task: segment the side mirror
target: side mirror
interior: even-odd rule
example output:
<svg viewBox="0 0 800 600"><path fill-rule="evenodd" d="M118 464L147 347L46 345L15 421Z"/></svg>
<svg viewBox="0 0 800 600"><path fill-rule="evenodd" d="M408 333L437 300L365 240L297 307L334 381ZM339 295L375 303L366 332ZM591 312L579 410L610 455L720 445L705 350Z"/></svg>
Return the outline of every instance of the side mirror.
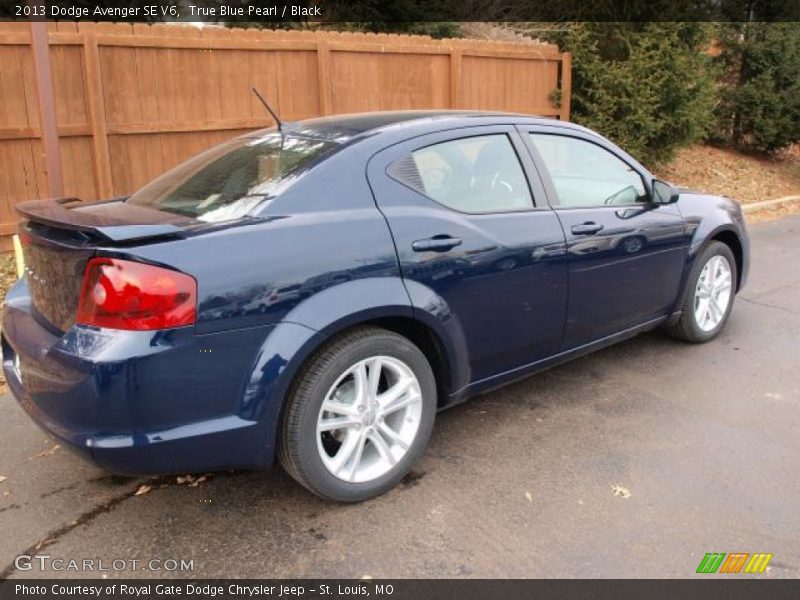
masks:
<svg viewBox="0 0 800 600"><path fill-rule="evenodd" d="M653 201L657 204L669 204L677 202L679 198L679 192L676 187L668 183L658 180L653 180L652 188L653 192Z"/></svg>

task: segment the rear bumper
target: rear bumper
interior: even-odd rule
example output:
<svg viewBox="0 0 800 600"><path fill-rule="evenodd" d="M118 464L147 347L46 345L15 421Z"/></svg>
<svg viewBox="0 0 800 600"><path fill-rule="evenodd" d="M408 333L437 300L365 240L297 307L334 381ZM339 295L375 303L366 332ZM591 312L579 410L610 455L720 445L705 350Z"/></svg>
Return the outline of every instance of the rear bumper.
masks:
<svg viewBox="0 0 800 600"><path fill-rule="evenodd" d="M152 474L270 466L273 454L274 423L266 424L260 413L243 401L255 357L271 326L198 336L192 327L153 332L128 332L76 326L61 334L42 324L31 308L27 286L21 281L8 293L3 316L3 369L11 392L34 421L64 444L107 470L123 474Z"/></svg>

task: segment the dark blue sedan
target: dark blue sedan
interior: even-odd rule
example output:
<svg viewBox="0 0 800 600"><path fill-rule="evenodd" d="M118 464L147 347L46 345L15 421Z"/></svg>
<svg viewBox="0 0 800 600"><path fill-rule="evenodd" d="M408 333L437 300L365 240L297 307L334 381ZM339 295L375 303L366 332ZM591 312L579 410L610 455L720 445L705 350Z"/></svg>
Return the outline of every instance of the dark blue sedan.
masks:
<svg viewBox="0 0 800 600"><path fill-rule="evenodd" d="M134 474L268 467L276 457L296 480L321 497L358 502L393 487L423 454L438 411L484 391L658 326L689 343L711 341L725 325L748 270L748 239L739 205L727 199L678 189L658 180L629 155L592 131L571 124L519 115L454 112L397 112L354 115L297 122L234 139L191 159L129 197L89 204L67 199L20 204L26 273L6 297L2 331L3 368L11 390L31 417L48 432L110 471Z"/></svg>

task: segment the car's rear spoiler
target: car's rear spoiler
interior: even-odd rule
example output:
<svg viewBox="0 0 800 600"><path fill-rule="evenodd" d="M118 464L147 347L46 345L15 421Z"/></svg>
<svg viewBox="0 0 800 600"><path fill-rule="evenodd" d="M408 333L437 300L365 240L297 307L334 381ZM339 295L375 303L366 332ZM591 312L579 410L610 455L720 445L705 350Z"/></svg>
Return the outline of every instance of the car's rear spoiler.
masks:
<svg viewBox="0 0 800 600"><path fill-rule="evenodd" d="M87 233L111 242L124 242L164 236L179 236L185 233L185 228L180 226L192 223L193 219L123 202L125 198L121 198L93 203L85 203L74 197L64 197L55 199L28 201L16 205L17 211L27 220L53 227Z"/></svg>

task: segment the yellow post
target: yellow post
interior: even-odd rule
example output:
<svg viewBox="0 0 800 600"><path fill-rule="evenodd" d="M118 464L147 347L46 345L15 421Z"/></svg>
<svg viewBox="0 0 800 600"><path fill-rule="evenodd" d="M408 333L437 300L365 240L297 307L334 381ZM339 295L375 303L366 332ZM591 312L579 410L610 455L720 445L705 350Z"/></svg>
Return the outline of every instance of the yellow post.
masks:
<svg viewBox="0 0 800 600"><path fill-rule="evenodd" d="M22 278L25 269L24 258L22 247L20 241L19 236L15 234L12 237L16 263L17 274L18 278Z"/></svg>

